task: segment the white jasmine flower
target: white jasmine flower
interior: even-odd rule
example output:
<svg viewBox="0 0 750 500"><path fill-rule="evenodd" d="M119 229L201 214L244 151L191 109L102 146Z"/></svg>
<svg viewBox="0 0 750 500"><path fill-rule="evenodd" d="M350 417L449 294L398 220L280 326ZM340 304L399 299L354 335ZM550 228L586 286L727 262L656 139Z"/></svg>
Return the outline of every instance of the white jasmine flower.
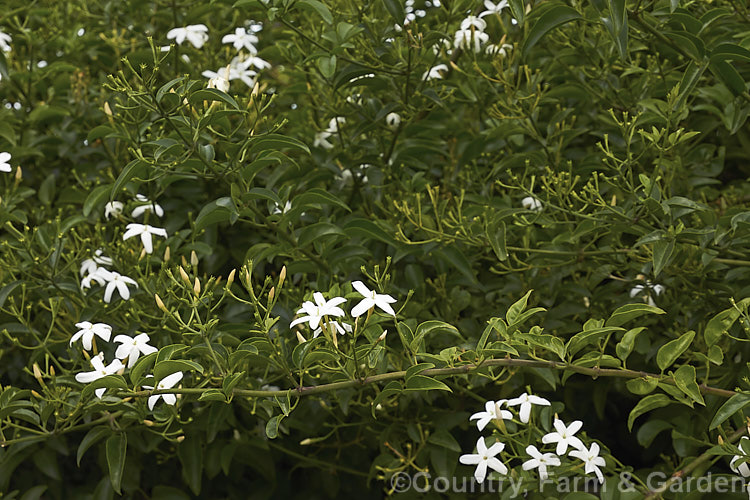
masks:
<svg viewBox="0 0 750 500"><path fill-rule="evenodd" d="M599 467L607 466L604 458L598 456L600 449L598 443L592 443L591 447L588 451L585 447L579 450L571 451L569 455L583 460L585 464L585 473L588 474L594 471L600 483L604 483L604 477ZM746 470L750 473L750 469L747 468L747 464L741 464L745 466Z"/></svg>
<svg viewBox="0 0 750 500"><path fill-rule="evenodd" d="M172 29L167 34L167 39L174 39L176 43L180 45L187 39L196 49L200 49L208 39L208 33L207 35L208 28L202 24L198 24L196 25L190 25L185 27Z"/></svg>
<svg viewBox="0 0 750 500"><path fill-rule="evenodd" d="M183 372L176 372L165 377L157 384L156 388L157 390L170 389L174 387L183 377ZM160 398L163 399L166 404L175 405L176 401L176 394L159 394L150 396L148 400L148 404L149 410L152 410ZM151 386L144 386L142 388L150 390L155 389Z"/></svg>
<svg viewBox="0 0 750 500"><path fill-rule="evenodd" d="M259 21L249 20L246 24L251 33L257 33L263 30L263 23Z"/></svg>
<svg viewBox="0 0 750 500"><path fill-rule="evenodd" d="M747 461L742 463L738 466L734 464L739 460L746 457L738 455L735 455L730 462L730 468L736 473L740 475L744 478L750 477L750 465ZM750 444L750 440L747 436L743 436L738 444L739 449L744 452L748 444Z"/></svg>
<svg viewBox="0 0 750 500"><path fill-rule="evenodd" d="M6 152L0 152L0 172L12 172L12 168L10 164L11 154Z"/></svg>
<svg viewBox="0 0 750 500"><path fill-rule="evenodd" d="M168 236L166 230L162 228L158 228L148 225L139 224L135 223L127 224L126 231L123 235L123 240L126 240L134 236L140 236L143 245L147 254L151 254L153 250L152 235L167 238Z"/></svg>
<svg viewBox="0 0 750 500"><path fill-rule="evenodd" d="M94 369L93 371L79 373L75 375L75 379L80 383L90 383L106 376L114 374L124 368L120 360L116 359L107 366L105 368L103 360L104 353L101 353L97 356L92 357L90 361ZM101 398L106 389L107 388L100 388L95 390L96 397Z"/></svg>
<svg viewBox="0 0 750 500"><path fill-rule="evenodd" d="M414 12L416 16L421 18L426 16L426 11L421 9L419 9Z"/></svg>
<svg viewBox="0 0 750 500"><path fill-rule="evenodd" d="M222 77L218 76L210 79L207 84L207 88L214 88L226 93L230 90L230 84L229 80Z"/></svg>
<svg viewBox="0 0 750 500"><path fill-rule="evenodd" d="M104 274L108 272L105 268L99 267L93 272L88 275L81 280L81 288L86 289L90 288L92 281L95 281L98 285L103 286L106 284L106 280Z"/></svg>
<svg viewBox="0 0 750 500"><path fill-rule="evenodd" d="M283 210L278 203L274 202L274 208L272 212L272 215L279 214L284 214L288 212L292 207L292 205L290 201L286 201Z"/></svg>
<svg viewBox="0 0 750 500"><path fill-rule="evenodd" d="M112 328L110 325L102 323L93 324L87 321L74 324L80 330L72 336L69 343L70 346L80 338L81 338L83 347L86 351L90 351L92 348L92 343L94 335L97 335L105 341L109 341L111 336Z"/></svg>
<svg viewBox="0 0 750 500"><path fill-rule="evenodd" d="M654 286L651 282L647 280L643 286L643 284L639 284L635 286L630 290L629 294L631 298L645 291L647 293L646 297L648 305L655 307L656 305L655 301L653 300L651 292L658 297L665 290L665 286L658 284Z"/></svg>
<svg viewBox="0 0 750 500"><path fill-rule="evenodd" d="M491 420L501 420L503 419L512 420L513 416L512 413L507 410L501 410L500 407L508 400L491 401L487 401L485 404L485 411L472 414L469 420L477 420L477 427L479 431L482 431Z"/></svg>
<svg viewBox="0 0 750 500"><path fill-rule="evenodd" d="M345 315L344 311L337 306L347 301L339 296L326 301L321 292L314 292L313 297L315 302L306 301L302 304L302 308L297 311L297 314L307 314L305 316L298 318L290 323L290 328L301 323L308 322L310 328L314 329L318 327L323 317L328 316L341 317Z"/></svg>
<svg viewBox="0 0 750 500"><path fill-rule="evenodd" d="M479 14L480 18L488 15L497 14L499 15L504 8L508 7L508 0L500 0L496 5L490 0L485 0L484 3L486 10Z"/></svg>
<svg viewBox="0 0 750 500"><path fill-rule="evenodd" d="M124 208L124 204L119 201L110 201L105 206L105 218L109 219L111 215L112 216L119 216L122 212Z"/></svg>
<svg viewBox="0 0 750 500"><path fill-rule="evenodd" d="M0 49L4 52L10 52L11 48L10 44L12 41L12 37L4 32L0 31Z"/></svg>
<svg viewBox="0 0 750 500"><path fill-rule="evenodd" d="M528 210L537 211L542 211L542 203L537 199L531 196L529 196L522 199L521 202L522 207Z"/></svg>
<svg viewBox="0 0 750 500"><path fill-rule="evenodd" d="M488 467L493 470L501 474L507 474L508 470L506 466L495 457L504 449L505 444L497 442L488 448L486 447L483 436L477 440L477 454L464 454L459 458L459 462L466 465L476 465L474 476L477 482L482 483L486 477Z"/></svg>
<svg viewBox="0 0 750 500"><path fill-rule="evenodd" d="M453 51L452 50L453 45L451 43L448 39L443 38L441 41L433 45L432 46L432 50L435 55L439 54L441 50L445 50L446 55L451 55ZM447 66L446 69L447 71Z"/></svg>
<svg viewBox="0 0 750 500"><path fill-rule="evenodd" d="M241 59L240 59L239 55L232 60L232 66L242 67L245 69L252 67L259 69L257 70L269 69L272 67L269 62L255 55L249 55Z"/></svg>
<svg viewBox="0 0 750 500"><path fill-rule="evenodd" d="M108 271L102 268L101 268L96 272L107 281L107 283L104 294L104 300L106 303L110 303L115 288L124 301L130 299L130 292L128 288L128 285L138 286L137 282L131 278L112 271Z"/></svg>
<svg viewBox="0 0 750 500"><path fill-rule="evenodd" d="M374 291L369 290L361 281L353 281L352 285L364 298L351 311L351 315L354 317L358 317L377 306L388 314L395 316L395 312L389 304L397 302L396 300L389 295L383 294L378 294Z"/></svg>
<svg viewBox="0 0 750 500"><path fill-rule="evenodd" d="M134 209L131 213L131 217L137 218L144 214L148 210L155 214L156 216L161 217L165 214L161 206L156 203L151 201L142 194L136 194L136 201L143 204Z"/></svg>
<svg viewBox="0 0 750 500"><path fill-rule="evenodd" d="M341 116L335 117L330 120L328 127L325 131L330 134L334 134L339 132L339 127L346 123L346 118Z"/></svg>
<svg viewBox="0 0 750 500"><path fill-rule="evenodd" d="M476 30L484 32L486 26L486 22L482 19L476 16L470 15L462 21L460 26L460 30L470 30L473 26Z"/></svg>
<svg viewBox="0 0 750 500"><path fill-rule="evenodd" d="M553 425L556 431L543 436L542 441L544 444L557 443L556 452L557 455L563 455L566 453L568 446L581 450L586 448L581 440L573 435L580 430L582 426L582 422L578 420L574 421L567 427L562 421L556 418L553 423Z"/></svg>
<svg viewBox="0 0 750 500"><path fill-rule="evenodd" d="M253 45L259 42L258 37L251 33L248 33L244 27L236 27L234 34L225 35L222 39L222 44L233 44L235 49L240 50L244 47L247 50L252 54L257 54L257 48Z"/></svg>
<svg viewBox="0 0 750 500"><path fill-rule="evenodd" d="M485 46L485 53L488 55L497 55L503 58L507 57L510 50L512 50L513 46L509 44L504 44L500 45L494 44L489 44Z"/></svg>
<svg viewBox="0 0 750 500"><path fill-rule="evenodd" d="M445 64L439 64L434 66L422 75L422 80L442 79L443 77L442 72L447 72L449 67Z"/></svg>
<svg viewBox="0 0 750 500"><path fill-rule="evenodd" d="M335 146L327 140L331 135L330 133L324 131L316 132L313 144L314 147L321 147L325 149L331 149Z"/></svg>
<svg viewBox="0 0 750 500"><path fill-rule="evenodd" d="M352 326L346 323L341 324L335 320L331 320L324 323L328 325L329 330L332 326L340 335L344 335L346 333L351 333L353 330ZM317 338L322 331L322 325L313 331L314 338Z"/></svg>
<svg viewBox="0 0 750 500"><path fill-rule="evenodd" d="M480 52L482 48L482 45L489 41L489 35L481 31L468 29L462 29L455 32L454 47L465 50L472 50L476 53Z"/></svg>
<svg viewBox="0 0 750 500"><path fill-rule="evenodd" d="M397 129L401 121L401 117L396 113L392 112L387 115L386 115L385 119L386 123L389 128L394 130Z"/></svg>
<svg viewBox="0 0 750 500"><path fill-rule="evenodd" d="M132 368L140 356L140 354L147 355L158 351L155 347L148 345L150 338L146 333L142 333L134 337L124 335L119 335L114 338L114 342L122 344L116 349L115 356L122 360L128 359L128 368Z"/></svg>
<svg viewBox="0 0 750 500"><path fill-rule="evenodd" d="M550 406L550 402L543 398L525 393L517 398L512 399L507 402L507 406L513 406L520 405L520 419L522 423L528 423L532 405Z"/></svg>
<svg viewBox="0 0 750 500"><path fill-rule="evenodd" d="M546 480L548 476L547 467L555 466L559 466L561 463L560 459L553 453L546 453L542 454L534 445L529 445L526 449L526 451L533 459L524 462L522 466L523 470L529 470L538 467L540 480Z"/></svg>

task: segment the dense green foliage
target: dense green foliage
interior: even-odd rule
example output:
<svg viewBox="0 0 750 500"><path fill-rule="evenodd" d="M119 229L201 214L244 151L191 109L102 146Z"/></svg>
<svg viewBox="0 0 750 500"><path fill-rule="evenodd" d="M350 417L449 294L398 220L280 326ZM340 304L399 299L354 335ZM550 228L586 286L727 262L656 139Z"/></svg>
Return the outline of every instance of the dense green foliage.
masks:
<svg viewBox="0 0 750 500"><path fill-rule="evenodd" d="M421 474L418 484L434 486L426 496L464 498L465 492L437 492L436 478L470 478L475 470L458 459L473 452L478 433L469 417L503 398L510 416L483 431L507 446L499 457L532 498L640 498L644 495L685 498L685 491L652 491L689 475L731 479L730 461L747 424L750 346L750 190L747 152L750 145L750 8L737 0L510 0L507 6L474 0L410 1L287 0L55 1L4 0L0 16L0 154L0 236L0 496L10 498L305 498L421 496L414 488L399 493L398 474ZM566 422L583 420L582 440L600 445L606 487L585 493L539 492L538 469L525 470L526 446L553 432L555 415ZM157 353L145 347L134 366L121 355L116 336L144 334ZM530 422L516 398L527 391L552 403L532 408ZM569 456L557 478L595 477ZM363 287L394 299L392 316L380 295L360 307ZM85 378L99 352L111 370ZM111 340L106 331L77 333L98 322L111 326ZM617 491L624 477L630 477L636 491Z"/></svg>

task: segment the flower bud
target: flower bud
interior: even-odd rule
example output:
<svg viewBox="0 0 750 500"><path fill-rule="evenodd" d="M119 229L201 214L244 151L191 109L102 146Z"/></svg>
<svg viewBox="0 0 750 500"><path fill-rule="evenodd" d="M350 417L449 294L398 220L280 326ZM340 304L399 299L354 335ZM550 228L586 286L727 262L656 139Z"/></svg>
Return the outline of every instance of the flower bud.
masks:
<svg viewBox="0 0 750 500"><path fill-rule="evenodd" d="M42 375L39 367L37 363L34 363L32 367L33 373L34 378L41 384L43 385Z"/></svg>
<svg viewBox="0 0 750 500"><path fill-rule="evenodd" d="M55 371L54 366L50 365L49 370L49 372L50 376L54 377L55 375Z"/></svg>
<svg viewBox="0 0 750 500"><path fill-rule="evenodd" d="M275 294L275 287L271 287L271 288L268 294L268 299L270 303L272 301Z"/></svg>
<svg viewBox="0 0 750 500"><path fill-rule="evenodd" d="M20 166L21 165L18 165L15 174L15 181L16 185L21 182L22 176L22 170Z"/></svg>
<svg viewBox="0 0 750 500"><path fill-rule="evenodd" d="M300 344L305 342L307 341L304 337L300 332L296 332L297 338Z"/></svg>
<svg viewBox="0 0 750 500"><path fill-rule="evenodd" d="M193 290L195 295L197 296L199 295L201 290L201 286L200 282L196 276L194 283L193 288Z"/></svg>
<svg viewBox="0 0 750 500"><path fill-rule="evenodd" d="M164 253L164 257L163 258L164 262L168 262L169 261L171 256L170 251L170 247L167 246Z"/></svg>
<svg viewBox="0 0 750 500"><path fill-rule="evenodd" d="M176 441L179 443L183 442L185 440L185 436L183 435L182 435L178 437L177 436Z"/></svg>
<svg viewBox="0 0 750 500"><path fill-rule="evenodd" d="M103 107L104 113L108 116L113 116L113 114L109 105L108 102L105 101Z"/></svg>
<svg viewBox="0 0 750 500"><path fill-rule="evenodd" d="M191 281L188 275L185 271L181 265L179 268L180 275L184 282L185 281L189 286L191 283Z"/></svg>
<svg viewBox="0 0 750 500"><path fill-rule="evenodd" d="M162 300L158 295L159 294L154 294L155 300L158 308L164 312L168 312L168 311L165 305Z"/></svg>
<svg viewBox="0 0 750 500"><path fill-rule="evenodd" d="M196 252L194 250L192 251L191 252L190 261L192 266L194 267L197 266L199 262L198 259Z"/></svg>
<svg viewBox="0 0 750 500"><path fill-rule="evenodd" d="M230 273L227 279L227 282L226 287L230 287L231 286L233 282L235 277L236 269L233 269Z"/></svg>
<svg viewBox="0 0 750 500"><path fill-rule="evenodd" d="M380 342L384 340L385 340L387 334L387 330L384 330L380 336L378 337L377 341Z"/></svg>
<svg viewBox="0 0 750 500"><path fill-rule="evenodd" d="M141 422L145 425L149 427L153 426L154 424L154 422L150 420L146 419L145 419Z"/></svg>
<svg viewBox="0 0 750 500"><path fill-rule="evenodd" d="M298 443L302 446L306 446L312 444L312 442L313 442L311 438L307 438Z"/></svg>
<svg viewBox="0 0 750 500"><path fill-rule="evenodd" d="M286 266L284 265L281 270L279 276L279 281L278 286L281 288L285 280L287 271L286 270Z"/></svg>

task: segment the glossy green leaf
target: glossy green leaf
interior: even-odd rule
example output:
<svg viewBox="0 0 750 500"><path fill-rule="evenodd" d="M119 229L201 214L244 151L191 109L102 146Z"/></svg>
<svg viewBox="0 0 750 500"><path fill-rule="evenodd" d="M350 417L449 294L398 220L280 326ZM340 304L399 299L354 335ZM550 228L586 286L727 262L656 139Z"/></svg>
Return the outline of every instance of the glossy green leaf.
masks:
<svg viewBox="0 0 750 500"><path fill-rule="evenodd" d="M645 397L639 401L639 402L631 411L628 418L628 429L632 431L633 423L637 417L651 411L668 405L674 402L673 400L666 395L662 394L654 394Z"/></svg>
<svg viewBox="0 0 750 500"><path fill-rule="evenodd" d="M737 393L731 397L718 409L709 426L709 430L715 429L722 424L732 416L750 405L750 395L742 393Z"/></svg>
<svg viewBox="0 0 750 500"><path fill-rule="evenodd" d="M702 405L705 405L700 389L696 381L696 372L695 367L688 365L681 366L675 371L673 376L676 386L694 401Z"/></svg>
<svg viewBox="0 0 750 500"><path fill-rule="evenodd" d="M88 431L79 444L77 449L76 460L78 466L80 467L80 463L81 459L87 450L97 442L107 436L111 435L113 431L109 426L103 425L105 426L98 426L94 427Z"/></svg>
<svg viewBox="0 0 750 500"><path fill-rule="evenodd" d="M521 52L523 57L526 57L531 48L544 36L552 30L564 24L579 19L583 18L574 8L564 5L557 5L544 12L534 24L524 41Z"/></svg>
<svg viewBox="0 0 750 500"><path fill-rule="evenodd" d="M619 327L631 320L646 314L666 314L665 311L657 307L642 303L635 303L622 306L615 310L606 321L605 326L610 327Z"/></svg>
<svg viewBox="0 0 750 500"><path fill-rule="evenodd" d="M408 379L404 390L409 391L443 390L450 392L453 392L447 385L433 378L422 375L414 375Z"/></svg>
<svg viewBox="0 0 750 500"><path fill-rule="evenodd" d="M672 365L680 355L682 355L692 342L695 336L695 331L689 331L678 338L669 342L661 347L658 351L656 356L657 364L662 372Z"/></svg>
<svg viewBox="0 0 750 500"><path fill-rule="evenodd" d="M127 434L124 432L116 432L109 437L106 442L106 456L111 484L116 493L121 494L121 483L125 466L127 446Z"/></svg>
<svg viewBox="0 0 750 500"><path fill-rule="evenodd" d="M330 24L329 25L333 23L333 16L330 10L326 5L321 2L317 0L301 0L297 2L296 1L295 6L304 10L316 12L324 21L325 23Z"/></svg>

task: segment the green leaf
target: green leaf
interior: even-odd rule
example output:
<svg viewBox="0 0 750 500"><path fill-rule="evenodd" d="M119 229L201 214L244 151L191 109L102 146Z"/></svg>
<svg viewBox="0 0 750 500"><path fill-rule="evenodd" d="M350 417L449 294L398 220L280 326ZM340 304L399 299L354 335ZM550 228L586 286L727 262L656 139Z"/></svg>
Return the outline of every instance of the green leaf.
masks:
<svg viewBox="0 0 750 500"><path fill-rule="evenodd" d="M679 109L685 102L688 96L691 95L702 75L708 67L708 63L706 62L698 64L691 60L687 67L679 85L679 89L678 100L676 104L676 108Z"/></svg>
<svg viewBox="0 0 750 500"><path fill-rule="evenodd" d="M298 7L308 11L314 11L329 25L333 23L333 17L331 12L327 6L321 2L317 0L299 0L295 5Z"/></svg>
<svg viewBox="0 0 750 500"><path fill-rule="evenodd" d="M222 390L216 389L208 389L199 396L198 401L216 401L227 402L227 398L225 394Z"/></svg>
<svg viewBox="0 0 750 500"><path fill-rule="evenodd" d="M654 277L658 277L664 266L668 264L673 252L675 243L674 239L662 239L654 243L653 254Z"/></svg>
<svg viewBox="0 0 750 500"><path fill-rule="evenodd" d="M447 429L439 429L429 436L427 440L428 442L455 452L458 453L462 452L460 445Z"/></svg>
<svg viewBox="0 0 750 500"><path fill-rule="evenodd" d="M165 360L159 362L155 365L153 373L156 381L160 381L167 376L179 371L195 370L202 374L204 370L203 366L196 362L188 360Z"/></svg>
<svg viewBox="0 0 750 500"><path fill-rule="evenodd" d="M88 216L96 206L104 203L107 199L112 191L112 184L105 184L92 189L86 198L83 204L83 215Z"/></svg>
<svg viewBox="0 0 750 500"><path fill-rule="evenodd" d="M342 229L335 225L328 222L319 222L310 225L306 225L301 231L298 238L298 247L303 248L315 241L326 239L332 236L341 236L346 237L346 233Z"/></svg>
<svg viewBox="0 0 750 500"><path fill-rule="evenodd" d="M410 347L413 352L417 352L417 349L420 343L426 336L441 333L445 333L462 338L457 328L445 322L434 320L430 320L420 324L417 328L413 339L410 344Z"/></svg>
<svg viewBox="0 0 750 500"><path fill-rule="evenodd" d="M527 305L528 299L533 290L529 290L525 295L509 307L506 313L506 321L508 325L514 324L521 313L525 310Z"/></svg>
<svg viewBox="0 0 750 500"><path fill-rule="evenodd" d="M626 382L626 386L631 393L638 395L643 395L651 393L658 385L659 379L655 377L647 377L641 378L632 379Z"/></svg>
<svg viewBox="0 0 750 500"><path fill-rule="evenodd" d="M709 430L715 429L733 415L750 405L750 395L742 393L737 393L731 397L718 409L709 426Z"/></svg>
<svg viewBox="0 0 750 500"><path fill-rule="evenodd" d="M266 436L270 439L275 439L278 435L279 426L281 421L285 416L282 414L278 414L269 419L266 425Z"/></svg>
<svg viewBox="0 0 750 500"><path fill-rule="evenodd" d="M123 169L113 185L109 197L109 201L113 201L123 187L128 182L134 177L141 174L146 171L148 164L139 159L135 159L127 164Z"/></svg>
<svg viewBox="0 0 750 500"><path fill-rule="evenodd" d="M623 336L621 341L616 345L616 353L618 358L625 362L631 352L632 352L637 335L642 331L645 330L645 327L637 327L627 331Z"/></svg>
<svg viewBox="0 0 750 500"><path fill-rule="evenodd" d="M128 386L124 378L120 375L108 375L90 383L85 386L81 394L82 398L89 398L97 388L118 389L127 390Z"/></svg>
<svg viewBox="0 0 750 500"><path fill-rule="evenodd" d="M298 208L302 210L315 205L326 206L333 206L341 208L351 213L351 209L342 201L339 198L325 190L318 188L312 188L296 196L292 201L292 205L295 209Z"/></svg>
<svg viewBox="0 0 750 500"><path fill-rule="evenodd" d="M627 322L644 314L666 314L665 311L657 307L641 303L636 303L632 304L627 304L616 309L606 321L605 326L610 327L617 327L621 326Z"/></svg>
<svg viewBox="0 0 750 500"><path fill-rule="evenodd" d="M377 418L376 414L377 406L383 402L389 397L402 393L402 387L400 381L390 381L376 397L371 404L371 411L373 418Z"/></svg>
<svg viewBox="0 0 750 500"><path fill-rule="evenodd" d="M500 220L494 221L487 226L486 230L486 234L492 248L499 261L503 261L507 260L508 256L506 245L506 227L504 222Z"/></svg>
<svg viewBox="0 0 750 500"><path fill-rule="evenodd" d="M552 30L564 24L577 19L582 19L582 16L574 9L565 5L556 5L541 15L529 32L523 44L522 51L522 57L526 57L531 48L544 36Z"/></svg>
<svg viewBox="0 0 750 500"><path fill-rule="evenodd" d="M626 4L625 0L606 0L611 14L612 29L611 34L621 58L626 59L628 55L628 21L626 9Z"/></svg>
<svg viewBox="0 0 750 500"><path fill-rule="evenodd" d="M125 432L117 432L109 437L106 442L106 455L110 480L113 488L117 494L121 494L121 483L126 459L127 441L127 436Z"/></svg>
<svg viewBox="0 0 750 500"><path fill-rule="evenodd" d="M746 308L750 299L744 299L737 303L737 307L731 307L720 312L709 320L704 331L704 340L709 347L716 344L723 335L727 334L728 330L732 327L739 317L742 309Z"/></svg>
<svg viewBox="0 0 750 500"><path fill-rule="evenodd" d="M195 220L194 232L198 233L208 226L222 222L228 222L233 223L239 218L239 212L231 197L222 197L205 205L201 210Z"/></svg>
<svg viewBox="0 0 750 500"><path fill-rule="evenodd" d="M130 380L133 385L139 385L142 379L144 374L151 368L156 360L158 353L155 352L139 358L135 365L130 369L129 374Z"/></svg>
<svg viewBox="0 0 750 500"><path fill-rule="evenodd" d="M628 419L628 429L632 431L633 423L637 417L648 412L668 405L674 402L673 400L664 394L655 394L644 397L633 409L630 413Z"/></svg>
<svg viewBox="0 0 750 500"><path fill-rule="evenodd" d="M318 58L316 62L318 68L321 73L325 78L330 79L335 74L336 70L336 65L337 59L335 55L325 55Z"/></svg>
<svg viewBox="0 0 750 500"><path fill-rule="evenodd" d="M408 381L412 377L426 370L434 368L436 366L432 363L420 363L409 367L406 371L405 380Z"/></svg>
<svg viewBox="0 0 750 500"><path fill-rule="evenodd" d="M182 477L195 495L200 495L203 469L203 453L201 445L201 439L197 436L187 436L185 440L178 444L177 449L177 454L182 464Z"/></svg>
<svg viewBox="0 0 750 500"><path fill-rule="evenodd" d="M509 5L513 18L515 18L519 26L523 26L525 15L525 6L523 0L509 0Z"/></svg>
<svg viewBox="0 0 750 500"><path fill-rule="evenodd" d="M188 100L194 107L204 101L219 101L228 105L236 110L240 109L238 104L234 98L219 89L213 88L204 88L194 92L189 96Z"/></svg>
<svg viewBox="0 0 750 500"><path fill-rule="evenodd" d="M690 365L683 365L676 370L673 375L676 386L695 402L705 406L704 400L701 394L700 389L696 381L696 371L694 367Z"/></svg>
<svg viewBox="0 0 750 500"><path fill-rule="evenodd" d="M714 75L725 84L730 91L737 97L746 91L746 85L745 81L734 67L725 61L717 59L712 59L709 68Z"/></svg>
<svg viewBox="0 0 750 500"><path fill-rule="evenodd" d="M88 431L79 444L76 457L78 467L80 467L81 458L90 447L103 438L113 433L113 431L109 426L103 425L105 426L98 426L93 428Z"/></svg>
<svg viewBox="0 0 750 500"><path fill-rule="evenodd" d="M715 47L710 56L712 60L716 59L724 61L729 60L737 60L745 62L750 62L750 50L747 49L739 45L728 43L722 43Z"/></svg>
<svg viewBox="0 0 750 500"><path fill-rule="evenodd" d="M6 285L0 288L0 308L2 308L7 298L16 288L24 283L23 281L17 280Z"/></svg>
<svg viewBox="0 0 750 500"><path fill-rule="evenodd" d="M390 13L394 20L397 25L402 26L406 16L402 2L398 0L383 0L386 10Z"/></svg>
<svg viewBox="0 0 750 500"><path fill-rule="evenodd" d="M569 355L573 356L585 346L595 342L606 335L610 334L617 331L624 331L624 329L619 327L611 326L609 327L597 328L583 331L578 333L571 337L566 346L566 350Z"/></svg>
<svg viewBox="0 0 750 500"><path fill-rule="evenodd" d="M250 150L250 154L259 154L260 152L269 150L274 151L280 151L288 149L298 149L310 154L310 151L307 145L297 139L287 136L272 133L256 137Z"/></svg>
<svg viewBox="0 0 750 500"><path fill-rule="evenodd" d="M658 351L656 356L657 364L662 372L667 368L672 365L677 358L689 347L695 336L695 331L689 331L678 338L669 342L661 347Z"/></svg>
<svg viewBox="0 0 750 500"><path fill-rule="evenodd" d="M452 392L452 390L445 384L433 378L421 375L414 375L406 381L406 385L404 390L409 391L441 390Z"/></svg>

